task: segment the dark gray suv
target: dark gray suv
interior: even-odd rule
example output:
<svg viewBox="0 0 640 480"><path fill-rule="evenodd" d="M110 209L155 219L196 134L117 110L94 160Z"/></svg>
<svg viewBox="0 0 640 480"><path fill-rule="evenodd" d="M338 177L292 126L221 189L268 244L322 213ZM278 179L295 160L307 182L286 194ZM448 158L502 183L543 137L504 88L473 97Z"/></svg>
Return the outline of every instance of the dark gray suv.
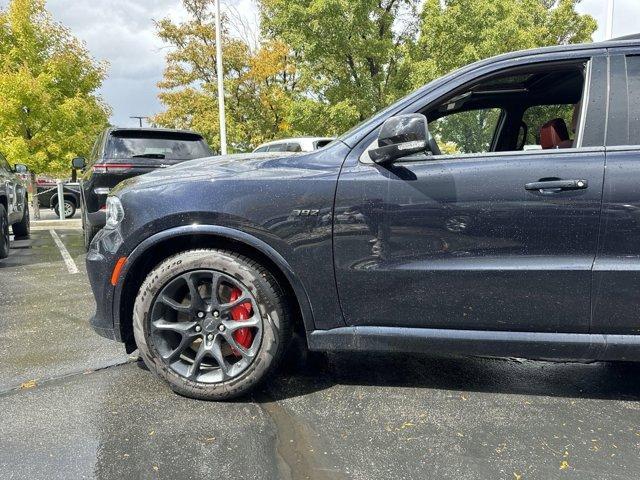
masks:
<svg viewBox="0 0 640 480"><path fill-rule="evenodd" d="M141 176L120 185L109 196L107 226L93 241L86 266L98 307L91 323L100 334L125 343L129 351L138 348L146 365L180 394L207 399L229 399L248 392L275 370L295 333L306 339L309 349L320 351L375 351L590 361L640 361L640 38L510 53L470 65L434 81L349 131L325 148L309 153L259 153L202 159Z"/></svg>
<svg viewBox="0 0 640 480"><path fill-rule="evenodd" d="M26 173L27 169L25 165L17 164L12 169L4 156L0 152L0 259L5 258L9 255L9 250L10 234L9 227L11 226L14 234L16 238L27 238L30 234L30 221L28 205L28 196L26 186L16 173Z"/></svg>

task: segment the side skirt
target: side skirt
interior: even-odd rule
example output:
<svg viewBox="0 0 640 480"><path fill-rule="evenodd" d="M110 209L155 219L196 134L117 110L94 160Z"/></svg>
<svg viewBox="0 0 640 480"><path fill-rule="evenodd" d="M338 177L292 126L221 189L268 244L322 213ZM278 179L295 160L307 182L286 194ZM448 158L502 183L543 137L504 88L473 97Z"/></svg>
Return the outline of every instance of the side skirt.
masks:
<svg viewBox="0 0 640 480"><path fill-rule="evenodd" d="M458 330L363 326L312 331L308 337L309 349L317 351L356 351L422 353L447 356L482 356L505 357L574 361L640 361L640 335L618 335L493 331Z"/></svg>

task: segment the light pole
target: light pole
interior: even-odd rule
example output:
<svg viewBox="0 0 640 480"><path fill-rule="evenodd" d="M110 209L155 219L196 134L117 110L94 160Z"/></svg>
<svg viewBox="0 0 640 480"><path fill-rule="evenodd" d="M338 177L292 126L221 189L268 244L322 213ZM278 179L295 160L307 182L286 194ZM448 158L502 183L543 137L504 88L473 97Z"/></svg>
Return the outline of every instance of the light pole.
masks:
<svg viewBox="0 0 640 480"><path fill-rule="evenodd" d="M227 155L227 149L226 126L225 110L224 87L224 76L222 56L222 42L220 0L215 0L216 8L215 12L216 32L216 50L218 97L219 109L219 124L221 148L222 155Z"/></svg>
<svg viewBox="0 0 640 480"><path fill-rule="evenodd" d="M614 8L614 0L608 0L607 17L606 30L605 35L607 41L613 38L613 30Z"/></svg>

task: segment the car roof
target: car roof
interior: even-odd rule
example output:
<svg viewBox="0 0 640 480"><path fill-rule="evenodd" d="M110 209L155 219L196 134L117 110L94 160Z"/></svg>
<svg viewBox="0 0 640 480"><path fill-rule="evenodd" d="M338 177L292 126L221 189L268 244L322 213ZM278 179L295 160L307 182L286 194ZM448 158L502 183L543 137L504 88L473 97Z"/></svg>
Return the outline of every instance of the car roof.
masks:
<svg viewBox="0 0 640 480"><path fill-rule="evenodd" d="M496 56L490 57L481 61L470 65L476 65L486 63L491 63L506 59L528 55L532 55L557 52L565 52L606 48L632 46L640 46L640 33L624 36L598 42L573 44L567 44L543 47L531 49L514 51Z"/></svg>
<svg viewBox="0 0 640 480"><path fill-rule="evenodd" d="M632 34L618 37L612 39L612 41L631 40L640 40L640 33L636 33Z"/></svg>
<svg viewBox="0 0 640 480"><path fill-rule="evenodd" d="M518 50L486 58L464 66L457 70L453 71L439 79L448 79L460 73L467 72L482 66L500 62L506 60L528 56L542 55L551 53L578 52L582 50L591 50L620 47L635 46L640 47L640 33L603 41L590 43L568 44L556 45L523 50ZM426 85L414 92L415 93L419 92L424 89Z"/></svg>

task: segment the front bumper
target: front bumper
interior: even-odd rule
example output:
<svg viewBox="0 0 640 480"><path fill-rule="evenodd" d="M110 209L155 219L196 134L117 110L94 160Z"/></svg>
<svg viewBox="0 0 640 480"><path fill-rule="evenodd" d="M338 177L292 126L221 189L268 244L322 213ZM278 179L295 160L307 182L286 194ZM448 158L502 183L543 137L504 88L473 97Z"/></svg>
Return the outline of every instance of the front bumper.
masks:
<svg viewBox="0 0 640 480"><path fill-rule="evenodd" d="M96 333L106 338L123 342L119 326L118 312L114 311L114 299L117 289L111 283L111 276L118 259L121 255L118 252L123 243L119 230L106 230L102 229L93 239L86 260L86 266L90 284L96 303L96 311L90 320L90 324Z"/></svg>

